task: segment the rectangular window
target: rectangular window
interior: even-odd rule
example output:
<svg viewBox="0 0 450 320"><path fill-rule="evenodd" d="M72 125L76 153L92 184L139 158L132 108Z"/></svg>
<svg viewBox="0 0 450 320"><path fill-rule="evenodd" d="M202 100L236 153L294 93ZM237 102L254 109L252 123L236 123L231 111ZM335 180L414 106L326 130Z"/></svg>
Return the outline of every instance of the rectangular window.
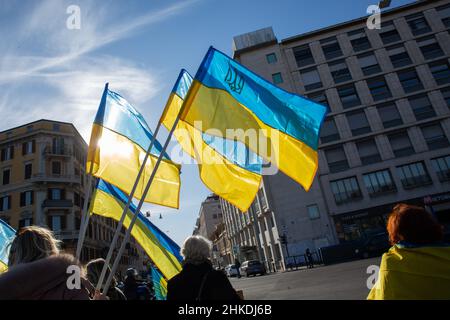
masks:
<svg viewBox="0 0 450 320"><path fill-rule="evenodd" d="M381 72L381 69L379 65L375 55L372 53L368 53L370 54L366 54L358 56L358 61L364 75L367 76L377 73Z"/></svg>
<svg viewBox="0 0 450 320"><path fill-rule="evenodd" d="M348 36L353 48L354 52L357 52L370 49L371 45L365 33L364 29L361 29L349 32L348 31Z"/></svg>
<svg viewBox="0 0 450 320"><path fill-rule="evenodd" d="M4 196L0 198L0 211L7 211L11 209L11 196Z"/></svg>
<svg viewBox="0 0 450 320"><path fill-rule="evenodd" d="M25 219L20 219L19 222L19 228L27 227L32 225L33 223L32 218L23 218Z"/></svg>
<svg viewBox="0 0 450 320"><path fill-rule="evenodd" d="M396 106L394 103L388 103L390 104L381 105L377 107L378 112L382 122L385 129L401 125L403 124L403 122Z"/></svg>
<svg viewBox="0 0 450 320"><path fill-rule="evenodd" d="M327 149L323 152L325 152L325 156L328 164L329 169L331 173L334 173L347 170L349 167L347 159L345 153L344 149L341 147L336 147L334 148Z"/></svg>
<svg viewBox="0 0 450 320"><path fill-rule="evenodd" d="M22 155L26 155L31 154L35 152L35 140L31 140L33 141L24 142L22 145Z"/></svg>
<svg viewBox="0 0 450 320"><path fill-rule="evenodd" d="M414 163L397 167L401 180L402 184L405 189L409 189L424 186L432 183L431 179L429 175L423 162Z"/></svg>
<svg viewBox="0 0 450 320"><path fill-rule="evenodd" d="M429 65L430 70L437 84L440 85L450 83L450 68L448 63L446 60L442 61L441 61L430 64Z"/></svg>
<svg viewBox="0 0 450 320"><path fill-rule="evenodd" d="M11 170L12 169L4 169L2 173L2 185L6 185L10 184Z"/></svg>
<svg viewBox="0 0 450 320"><path fill-rule="evenodd" d="M321 129L320 139L322 143L326 143L338 140L340 139L340 136L334 120L333 118L329 118L324 121L324 122Z"/></svg>
<svg viewBox="0 0 450 320"><path fill-rule="evenodd" d="M368 139L370 140L361 141L356 143L356 145L361 161L362 165L368 165L374 163L380 162L381 161L381 157L380 155L374 139Z"/></svg>
<svg viewBox="0 0 450 320"><path fill-rule="evenodd" d="M49 195L48 195L50 200L63 200L64 198L64 191L63 189L55 188L50 188L49 191Z"/></svg>
<svg viewBox="0 0 450 320"><path fill-rule="evenodd" d="M442 88L441 92L444 99L447 105L447 107L449 107L450 109L450 87L447 88L443 89Z"/></svg>
<svg viewBox="0 0 450 320"><path fill-rule="evenodd" d="M411 107L414 113L416 120L421 120L431 118L436 116L436 114L427 95L423 94L424 95L415 96L408 99Z"/></svg>
<svg viewBox="0 0 450 320"><path fill-rule="evenodd" d="M347 81L352 80L352 77L345 61L346 60L340 60L329 64L330 71L335 83L339 83Z"/></svg>
<svg viewBox="0 0 450 320"><path fill-rule="evenodd" d="M441 19L443 24L448 28L450 27L450 4L448 5L444 5L436 8L438 14Z"/></svg>
<svg viewBox="0 0 450 320"><path fill-rule="evenodd" d="M321 45L322 45L322 49L327 60L332 59L342 56L343 54L341 50L340 46L336 37L329 37L331 38L324 39L320 41Z"/></svg>
<svg viewBox="0 0 450 320"><path fill-rule="evenodd" d="M283 83L283 79L281 73L274 73L276 74L272 74L272 80L274 84L279 84Z"/></svg>
<svg viewBox="0 0 450 320"><path fill-rule="evenodd" d="M428 24L423 14L421 13L415 13L417 14L410 15L405 17L406 20L414 36L415 36L426 33L431 31L431 29Z"/></svg>
<svg viewBox="0 0 450 320"><path fill-rule="evenodd" d="M308 215L310 219L311 220L318 219L320 218L320 214L318 206L315 204L313 205L307 206Z"/></svg>
<svg viewBox="0 0 450 320"><path fill-rule="evenodd" d="M353 107L361 104L359 97L356 90L355 86L353 84L347 86L341 87L337 89L342 105L344 109L347 108Z"/></svg>
<svg viewBox="0 0 450 320"><path fill-rule="evenodd" d="M26 164L24 168L24 179L27 180L25 179L30 179L32 175L32 164L30 163L28 164Z"/></svg>
<svg viewBox="0 0 450 320"><path fill-rule="evenodd" d="M299 68L302 67L313 64L315 63L314 58L309 47L309 45L304 45L297 47L293 48L293 51L295 59Z"/></svg>
<svg viewBox="0 0 450 320"><path fill-rule="evenodd" d="M392 97L392 96L391 92L386 82L384 77L376 77L378 78L374 78L367 80L367 84L372 96L373 100L377 101L385 99Z"/></svg>
<svg viewBox="0 0 450 320"><path fill-rule="evenodd" d="M449 146L449 142L440 124L432 124L434 125L430 125L421 127L422 132L425 140L428 146L429 150L433 150L443 148L445 148Z"/></svg>
<svg viewBox="0 0 450 320"><path fill-rule="evenodd" d="M50 220L51 230L55 232L63 231L65 222L63 221L65 218L64 216L58 215L52 215L51 217L50 215Z"/></svg>
<svg viewBox="0 0 450 320"><path fill-rule="evenodd" d="M408 93L420 90L424 89L423 88L423 86L419 78L415 69L408 69L410 70L400 71L402 72L397 72L397 75L405 93Z"/></svg>
<svg viewBox="0 0 450 320"><path fill-rule="evenodd" d="M404 46L402 45L395 45L397 46L393 46L386 49L392 64L394 68L397 68L405 66L412 64L412 61Z"/></svg>
<svg viewBox="0 0 450 320"><path fill-rule="evenodd" d="M28 206L33 204L34 193L35 192L31 191L20 192L20 205L21 207Z"/></svg>
<svg viewBox="0 0 450 320"><path fill-rule="evenodd" d="M353 136L356 136L364 134L371 132L371 129L368 121L364 111L363 110L361 111L355 112L347 114L346 117Z"/></svg>
<svg viewBox="0 0 450 320"><path fill-rule="evenodd" d="M277 57L275 53L271 53L266 55L266 59L268 64L273 64L277 63Z"/></svg>
<svg viewBox="0 0 450 320"><path fill-rule="evenodd" d="M53 131L58 132L60 131L60 124L54 123L52 126Z"/></svg>
<svg viewBox="0 0 450 320"><path fill-rule="evenodd" d="M417 43L425 59L428 60L436 58L444 55L444 53L441 48L439 44L434 36L428 36L417 40Z"/></svg>
<svg viewBox="0 0 450 320"><path fill-rule="evenodd" d="M53 161L52 164L52 174L57 175L61 175L61 162L59 161Z"/></svg>
<svg viewBox="0 0 450 320"><path fill-rule="evenodd" d="M388 138L390 142L392 151L397 158L408 156L409 156L415 153L415 151L411 143L408 133L405 131L406 132L402 132L389 135Z"/></svg>
<svg viewBox="0 0 450 320"><path fill-rule="evenodd" d="M351 177L349 178L332 181L330 182L331 188L337 205L353 201L362 198L362 195L356 177Z"/></svg>
<svg viewBox="0 0 450 320"><path fill-rule="evenodd" d="M1 161L3 161L12 160L14 157L14 146L8 146L10 147L3 148L1 151Z"/></svg>
<svg viewBox="0 0 450 320"><path fill-rule="evenodd" d="M382 41L384 45L402 40L392 21L391 21L386 22L381 24L381 29L379 34Z"/></svg>
<svg viewBox="0 0 450 320"><path fill-rule="evenodd" d="M439 179L439 181L443 182L450 181L450 156L446 156L444 157L436 158L431 160L432 165Z"/></svg>
<svg viewBox="0 0 450 320"><path fill-rule="evenodd" d="M316 68L311 68L313 69L304 70L300 72L303 83L306 91L312 90L315 89L320 88L322 87L322 83L320 77L320 76Z"/></svg>
<svg viewBox="0 0 450 320"><path fill-rule="evenodd" d="M316 92L312 94L309 94L308 97L310 99L325 106L329 106L326 94L322 91L323 92Z"/></svg>
<svg viewBox="0 0 450 320"><path fill-rule="evenodd" d="M391 175L390 171L387 169L383 170L362 175L363 177L364 183L368 192L370 196L374 196L382 194L389 192L396 191L396 187Z"/></svg>

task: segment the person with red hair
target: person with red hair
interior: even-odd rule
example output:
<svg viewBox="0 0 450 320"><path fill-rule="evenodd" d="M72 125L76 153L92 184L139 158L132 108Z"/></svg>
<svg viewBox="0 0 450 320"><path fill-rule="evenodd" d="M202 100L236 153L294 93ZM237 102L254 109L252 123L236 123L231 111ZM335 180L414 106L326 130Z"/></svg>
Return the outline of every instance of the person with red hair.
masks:
<svg viewBox="0 0 450 320"><path fill-rule="evenodd" d="M404 204L397 204L388 218L387 229L392 246L388 252L383 254L377 282L368 295L367 300L394 300L450 299L450 245L443 243L443 228L434 218L431 214L421 207Z"/></svg>

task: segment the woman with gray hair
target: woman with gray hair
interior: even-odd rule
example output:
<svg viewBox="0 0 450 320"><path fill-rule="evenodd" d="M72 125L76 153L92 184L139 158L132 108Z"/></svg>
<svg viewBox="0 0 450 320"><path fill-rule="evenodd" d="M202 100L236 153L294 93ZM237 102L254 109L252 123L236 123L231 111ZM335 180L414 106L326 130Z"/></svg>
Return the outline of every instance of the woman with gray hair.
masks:
<svg viewBox="0 0 450 320"><path fill-rule="evenodd" d="M214 270L210 259L212 248L212 242L201 236L195 235L186 239L181 250L181 254L184 258L182 271L177 275L168 281L167 292L167 300L176 301L236 301L240 299L228 279L222 272Z"/></svg>

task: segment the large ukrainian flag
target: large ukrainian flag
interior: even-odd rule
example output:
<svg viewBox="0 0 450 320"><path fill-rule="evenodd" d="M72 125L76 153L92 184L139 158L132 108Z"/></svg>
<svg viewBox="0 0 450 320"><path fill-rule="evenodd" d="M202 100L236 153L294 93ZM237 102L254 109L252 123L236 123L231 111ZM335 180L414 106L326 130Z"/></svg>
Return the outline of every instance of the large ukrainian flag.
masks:
<svg viewBox="0 0 450 320"><path fill-rule="evenodd" d="M115 185L128 194L130 194L146 153L152 139L153 135L142 115L136 110L120 95L111 91L106 87L93 125L88 153L87 170L92 166L93 170L93 175ZM180 166L171 161L168 155L164 153L164 158L160 164L154 180L144 201L175 208L179 208L180 170ZM134 197L140 199L162 149L160 144L156 139L147 162L146 167L139 181Z"/></svg>
<svg viewBox="0 0 450 320"><path fill-rule="evenodd" d="M170 279L181 271L181 263L182 259L179 246L171 239L154 225L139 212L135 225L132 229L131 234L158 268L162 272L166 279ZM99 178L93 199L90 212L104 217L112 218L117 221L120 220L123 210L127 202L128 196L118 188L100 179ZM132 203L124 221L125 228L127 229L136 210L136 208Z"/></svg>
<svg viewBox="0 0 450 320"><path fill-rule="evenodd" d="M4 221L0 219L0 273L1 273L7 270L8 262L8 251L9 245L14 238L16 233L16 231L5 222Z"/></svg>
<svg viewBox="0 0 450 320"><path fill-rule="evenodd" d="M318 156L317 152L320 128L327 112L326 107L308 99L285 91L273 85L222 53L211 47L205 57L196 75L186 99L181 119L192 126L197 121L202 121L202 131L214 128L224 132L228 129L235 129L236 138L268 161L273 161L281 171L302 185L305 190L309 190L318 167ZM253 144L247 142L246 130L260 130L272 147L273 155Z"/></svg>
<svg viewBox="0 0 450 320"><path fill-rule="evenodd" d="M245 212L253 201L258 191L261 180L263 159L249 149L241 142L228 140L221 137L203 133L184 121L179 121L175 130L174 135L185 152L197 161L201 180L212 191ZM160 121L170 131L178 115L193 80L191 76L186 70L182 70L172 91Z"/></svg>

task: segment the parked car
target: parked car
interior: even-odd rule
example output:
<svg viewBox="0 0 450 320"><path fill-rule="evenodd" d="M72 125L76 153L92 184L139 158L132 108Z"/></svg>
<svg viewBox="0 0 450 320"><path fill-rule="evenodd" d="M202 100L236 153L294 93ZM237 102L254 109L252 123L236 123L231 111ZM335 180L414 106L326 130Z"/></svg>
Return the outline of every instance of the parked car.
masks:
<svg viewBox="0 0 450 320"><path fill-rule="evenodd" d="M231 265L227 265L225 268L226 275L229 277L233 277L238 275L238 271L236 266L233 264L229 264Z"/></svg>
<svg viewBox="0 0 450 320"><path fill-rule="evenodd" d="M261 275L265 275L266 271L264 266L260 261L256 260L250 260L248 261L244 261L241 266L240 270L242 274L248 277L251 275L257 275L257 274Z"/></svg>
<svg viewBox="0 0 450 320"><path fill-rule="evenodd" d="M364 241L355 250L355 255L360 258L366 258L379 256L388 251L391 246L389 242L388 234L384 233L378 233L368 238Z"/></svg>

